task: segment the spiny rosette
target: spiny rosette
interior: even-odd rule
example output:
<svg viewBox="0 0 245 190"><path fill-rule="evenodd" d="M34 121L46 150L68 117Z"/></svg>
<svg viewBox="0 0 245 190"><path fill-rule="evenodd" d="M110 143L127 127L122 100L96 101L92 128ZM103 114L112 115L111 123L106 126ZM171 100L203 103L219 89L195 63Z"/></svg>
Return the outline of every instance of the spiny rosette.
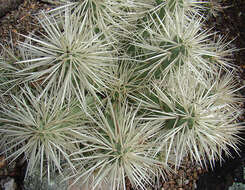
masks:
<svg viewBox="0 0 245 190"><path fill-rule="evenodd" d="M137 110L130 108L126 102L113 104L108 100L107 108L102 111L99 107L97 113L90 117L94 123L91 127L86 136L81 137L86 140L81 144L83 145L79 151L71 155L74 157L73 163L75 164L78 174L73 175L69 178L75 179L74 182L81 181L84 183L88 183L91 188L99 187L103 184L107 184L108 188L112 190L126 189L126 177L134 187L138 187L141 189L145 189L147 185L154 183L154 177L159 175L160 171L167 170L167 165L162 164L154 159L155 151L156 150L155 141L160 126L151 127L150 122L141 122L137 117Z"/></svg>
<svg viewBox="0 0 245 190"><path fill-rule="evenodd" d="M47 17L47 15L43 13L43 18L39 21L44 31L40 37L35 35L31 36L26 36L26 42L20 42L20 48L25 49L25 54L31 56L22 61L16 63L25 63L25 68L18 71L16 74L25 78L25 81L36 81L44 87L44 92L54 87L58 89L62 93L61 100L62 101L75 95L81 100L81 95L84 94L84 91L88 91L94 95L101 90L107 87L105 82L111 79L111 68L116 66L113 57L114 51L111 46L112 42L109 43L103 39L103 33L95 33L88 29L86 25L85 18L82 20L69 12L67 10L64 19L64 20L58 22L53 18Z"/></svg>
<svg viewBox="0 0 245 190"><path fill-rule="evenodd" d="M205 71L208 73L216 72L219 67L232 67L231 64L227 63L223 58L227 53L226 49L221 49L217 50L217 46L212 38L213 34L203 29L202 24L202 18L197 19L196 17L188 18L182 9L175 11L174 15L167 12L163 19L160 18L159 14L155 14L151 15L151 19L146 23L144 31L141 32L141 34L136 41L132 43L136 48L141 48L143 53L139 54L137 57L138 61L141 63L142 67L141 73L146 73L150 80L153 77L158 78L168 73L173 69L181 65L186 65L193 70L193 72L196 76L201 77L201 72ZM219 41L219 45L221 45L223 41Z"/></svg>
<svg viewBox="0 0 245 190"><path fill-rule="evenodd" d="M137 70L141 69L138 66L137 62L132 61L128 60L120 60L117 68L113 68L113 78L115 78L116 79L107 84L108 87L105 92L104 91L106 97L105 99L120 103L125 101L125 100L129 101L129 95L132 95L139 92L140 91L145 88L144 78L139 75L137 75Z"/></svg>
<svg viewBox="0 0 245 190"><path fill-rule="evenodd" d="M18 51L18 49L10 48L9 48L2 46L3 50L2 51L2 55L0 55L0 92L1 92L0 96L2 97L6 96L6 97L12 94L13 94L17 95L20 91L19 85L23 83L23 78L20 76L16 76L16 72L19 70L24 68L24 64L17 64L15 63L22 60L26 57L21 56L22 51ZM9 45L13 47L13 43L9 43L11 44Z"/></svg>
<svg viewBox="0 0 245 190"><path fill-rule="evenodd" d="M6 64L6 62L3 56L0 56L0 90L1 96L2 96L7 93L10 87L9 83L14 80L13 75L10 74L16 72L16 71L15 67L12 66L8 64Z"/></svg>
<svg viewBox="0 0 245 190"><path fill-rule="evenodd" d="M125 35L131 35L128 29L133 27L131 21L132 20L136 20L140 17L149 9L155 7L151 4L155 1L153 0L147 0L147 2L140 0L131 0L127 1L121 0L116 1L108 0L78 0L72 1L66 0L57 8L48 12L52 15L60 14L60 11L64 11L67 9L71 10L76 15L81 18L85 17L86 19L87 26L94 30L94 27L98 31L102 32L106 39L110 41L116 41L120 38Z"/></svg>
<svg viewBox="0 0 245 190"><path fill-rule="evenodd" d="M159 152L166 152L168 157L175 154L175 166L179 167L184 157L189 157L191 161L199 164L204 167L209 161L212 167L216 159L222 160L223 152L230 156L230 148L238 151L237 143L241 140L238 135L243 128L242 124L238 123L238 119L242 112L242 110L239 104L242 100L239 96L235 94L238 85L234 85L234 77L229 73L220 78L212 79L207 78L207 82L201 83L196 79L191 71L182 68L177 71L170 73L169 78L155 81L147 94L142 94L141 98L135 97L141 104L144 109L148 112L148 116L141 119L149 120L158 125L162 125Z"/></svg>
<svg viewBox="0 0 245 190"><path fill-rule="evenodd" d="M126 31L125 28L128 24L124 17L125 17L123 10L121 10L121 4L116 1L104 0L79 0L74 2L70 2L66 5L75 12L72 13L77 15L77 16L82 18L85 17L86 19L87 26L93 29L96 27L96 30L101 31L106 38L106 39L115 41L117 40L115 36L112 34L115 34L117 30L118 32Z"/></svg>
<svg viewBox="0 0 245 190"><path fill-rule="evenodd" d="M114 18L115 19L124 19L131 15L132 17L132 15L137 17L133 19L138 19L137 15L141 15L150 11L150 10L154 10L158 4L158 6L164 2L159 3L154 0L126 0L128 1L122 0L113 1L111 0L73 0L75 1L63 0L65 1L58 3L63 6L61 6L55 9L50 11L51 12L56 12L56 10L64 9L68 7L76 12L84 13L89 12L89 13L91 20L95 21L99 21L101 19L105 20L103 22L109 23L111 24L115 22Z"/></svg>
<svg viewBox="0 0 245 190"><path fill-rule="evenodd" d="M173 13L177 10L175 9L181 9L185 11L187 15L191 16L199 14L200 10L202 10L204 9L207 2L202 1L190 0L156 0L157 3L160 4L164 2L165 3L164 10L162 8L161 12L162 12L166 10Z"/></svg>
<svg viewBox="0 0 245 190"><path fill-rule="evenodd" d="M49 180L51 175L55 172L59 171L60 174L63 174L64 168L68 166L72 171L74 168L69 156L73 152L78 150L77 145L69 143L72 141L79 138L81 140L80 136L86 128L86 113L81 109L77 100L68 103L69 105L61 104L60 99L60 94L54 91L53 94L47 93L40 97L40 93L26 86L22 91L22 95L17 96L12 96L12 103L1 104L0 115L0 120L1 124L0 133L2 137L0 142L3 152L0 154L7 154L6 159L14 161L19 158L25 158L27 162L27 167L26 176L30 174L31 175L33 171L38 170L41 172L40 176L45 176Z"/></svg>

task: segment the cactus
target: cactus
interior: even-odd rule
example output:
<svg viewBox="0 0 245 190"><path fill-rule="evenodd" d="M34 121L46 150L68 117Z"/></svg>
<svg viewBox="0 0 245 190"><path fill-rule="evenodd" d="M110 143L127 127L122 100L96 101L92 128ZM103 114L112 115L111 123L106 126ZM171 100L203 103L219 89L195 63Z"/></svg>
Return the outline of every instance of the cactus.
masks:
<svg viewBox="0 0 245 190"><path fill-rule="evenodd" d="M238 145L241 141L239 134L243 129L243 124L237 121L243 111L240 105L242 101L234 75L236 68L228 60L234 50L220 37L214 41L214 34L203 28L205 3L201 1L181 0L128 0L124 1L98 0L86 0L84 1L60 1L60 6L38 17L44 32L38 35L33 34L25 37L27 41L19 43L13 53L5 48L0 61L0 73L4 74L0 79L0 91L10 102L1 102L0 115L0 142L4 147L2 154L7 154L7 159L14 160L23 154L28 164L26 176L34 175L35 171L39 171L40 180L50 185L53 174L68 175L64 180L68 180L71 186L78 182L91 189L102 188L106 183L113 190L126 189L127 181L135 188L145 189L154 184L156 179L164 178L173 171L172 166L179 169L184 158L188 158L195 164L203 167L212 166L216 160L223 160L222 151L230 157L230 148L239 151Z"/></svg>

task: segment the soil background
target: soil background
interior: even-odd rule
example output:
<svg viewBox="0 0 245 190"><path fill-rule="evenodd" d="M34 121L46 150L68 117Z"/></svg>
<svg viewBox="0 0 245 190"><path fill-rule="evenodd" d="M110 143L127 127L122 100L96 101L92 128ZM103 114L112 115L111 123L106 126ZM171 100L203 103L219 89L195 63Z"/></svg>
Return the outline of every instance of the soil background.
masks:
<svg viewBox="0 0 245 190"><path fill-rule="evenodd" d="M220 4L223 9L215 16L211 16L207 21L208 27L213 27L213 31L215 31L222 35L227 37L227 41L233 40L232 44L240 51L234 51L233 64L238 65L238 79L241 85L245 85L245 0L223 0ZM240 146L241 151L240 156L233 152L234 158L226 158L224 163L220 167L220 163L217 163L215 168L213 171L211 170L200 176L197 185L197 190L228 190L231 185L235 183L245 184L244 168L245 166L245 147L244 142ZM240 92L245 97L245 91L243 88ZM236 190L245 190L244 186ZM245 138L245 134L241 134L241 137ZM240 119L244 122L244 116Z"/></svg>
<svg viewBox="0 0 245 190"><path fill-rule="evenodd" d="M243 85L245 85L245 0L209 0L214 2L219 1L219 12L215 12L215 14L209 15L206 21L206 26L219 34L226 36L228 41L233 40L232 45L239 49L239 51L235 51L233 57L232 56L233 62L238 68L238 81ZM245 183L243 173L243 169L245 166L245 145L241 145L241 152L239 157L235 152L233 159L227 158L223 164L217 163L213 171L211 169L207 171L202 170L189 166L189 170L182 171L177 174L179 174L184 172L190 182L192 178L193 182L178 190L189 190L193 189L204 190L227 190L235 182ZM38 0L24 0L16 9L5 14L4 16L0 18L0 43L6 47L11 46L11 40L14 47L19 40L23 41L24 37L18 34L28 35L28 33L34 30L41 30L34 16L42 11L46 11L52 9L54 5ZM21 161L21 159L16 161L14 165L8 166L2 157L0 157L0 180L9 177L14 178L17 184L17 189L23 190L23 182L26 164ZM179 189L170 183L162 185L167 189L172 190ZM241 92L245 97L245 90L242 88ZM245 116L240 119L244 121ZM0 44L0 53L2 48ZM176 176L171 178L175 180ZM241 136L245 137L243 133Z"/></svg>

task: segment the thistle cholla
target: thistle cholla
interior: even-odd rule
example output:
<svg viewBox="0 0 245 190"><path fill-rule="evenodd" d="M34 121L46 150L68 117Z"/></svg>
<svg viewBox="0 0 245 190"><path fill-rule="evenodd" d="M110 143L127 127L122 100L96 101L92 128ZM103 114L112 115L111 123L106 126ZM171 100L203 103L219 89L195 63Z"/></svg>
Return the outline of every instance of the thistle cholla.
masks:
<svg viewBox="0 0 245 190"><path fill-rule="evenodd" d="M141 72L145 74L149 80L163 76L180 65L187 65L199 79L204 71L207 73L217 72L216 70L221 67L232 67L231 64L219 59L223 59L232 52L232 50L224 51L222 56L217 48L217 44L213 42L210 38L213 34L202 28L202 18L195 18L197 17L188 18L185 14L184 10L180 9L177 9L174 16L167 11L163 20L157 13L150 16L150 21L145 24L145 28L133 43L136 48L142 48L142 53L136 57L140 57L142 68Z"/></svg>
<svg viewBox="0 0 245 190"><path fill-rule="evenodd" d="M234 78L235 68L229 61L234 50L220 38L216 41L211 38L215 35L203 29L202 1L182 0L163 1L159 0L130 0L126 1L94 0L67 2L48 13L42 13L39 22L44 31L40 34L30 34L25 41L19 43L20 55L8 54L0 59L0 72L5 75L0 79L1 93L12 97L13 103L1 102L0 115L0 136L6 158L14 160L22 156L28 161L27 173L39 167L42 175L50 179L51 173L69 171L68 180L73 180L72 184L81 182L91 188L101 188L107 183L112 190L126 189L127 180L134 188L146 189L148 185L154 185L156 179L164 178L173 164L177 169L187 157L194 163L203 167L214 166L215 160L222 160L223 152L230 157L232 148L238 153L239 133L244 129L238 119L242 112L240 105L242 100L238 93L239 89ZM14 86L21 90L17 93L11 90Z"/></svg>
<svg viewBox="0 0 245 190"><path fill-rule="evenodd" d="M211 79L207 78L205 83L201 83L190 70L185 67L180 67L182 68L170 73L168 77L153 82L148 93L142 94L142 98L135 98L141 103L143 108L149 113L143 120L150 120L157 125L162 124L162 128L160 140L161 144L158 151L166 152L166 157L171 157L171 153L175 155L175 165L178 169L185 157L189 157L192 162L207 167L208 161L212 167L216 160L222 160L223 151L227 155L231 156L230 148L236 151L238 150L237 144L240 142L239 133L244 127L237 121L242 112L239 105L242 100L239 96L233 93L238 90L231 72L221 77L218 75Z"/></svg>
<svg viewBox="0 0 245 190"><path fill-rule="evenodd" d="M15 75L20 75L24 78L26 82L31 81L40 83L44 88L43 93L52 88L57 88L62 95L61 98L62 103L66 99L70 99L72 96L77 95L76 97L84 103L83 99L81 99L85 90L88 91L94 95L107 87L106 86L105 82L111 79L111 67L116 66L113 62L113 52L111 44L102 38L103 33L93 33L94 28L87 28L86 17L80 20L82 18L73 15L67 10L63 21L58 22L54 19L42 14L43 19L39 22L42 26L45 32L40 35L44 38L37 36L25 36L31 42L20 42L20 48L26 49L25 53L33 56L17 63L25 63L25 68L18 71Z"/></svg>
<svg viewBox="0 0 245 190"><path fill-rule="evenodd" d="M146 185L153 184L155 177L162 173L164 178L164 169L169 169L168 166L154 159L156 151L156 137L160 129L161 125L156 125L152 127L151 122L143 122L137 118L137 109L130 108L126 102L120 102L123 104L114 104L113 106L109 99L107 109L102 112L100 108L90 117L92 121L90 128L83 137L84 142L81 142L82 148L77 152L73 153L75 166L78 172L74 176L70 176L76 179L74 183L79 180L89 184L89 188L95 188L107 183L107 188L113 190L118 189L126 189L126 178L130 181L133 186L141 189L145 189Z"/></svg>
<svg viewBox="0 0 245 190"><path fill-rule="evenodd" d="M69 107L60 103L60 94L54 91L52 95L47 93L46 93L40 98L36 91L31 90L29 87L25 87L22 91L22 95L18 97L12 95L12 104L1 104L0 117L1 126L0 131L3 136L0 141L0 143L4 149L4 153L7 155L6 159L14 160L22 156L26 159L28 164L27 167L26 176L31 175L32 172L37 170L37 167L40 168L41 176L43 176L46 172L49 180L51 174L57 170L62 175L65 165L69 165L70 168L74 168L69 156L71 153L77 150L76 145L69 143L78 137L86 127L86 122L87 120L84 113L76 100L69 103Z"/></svg>

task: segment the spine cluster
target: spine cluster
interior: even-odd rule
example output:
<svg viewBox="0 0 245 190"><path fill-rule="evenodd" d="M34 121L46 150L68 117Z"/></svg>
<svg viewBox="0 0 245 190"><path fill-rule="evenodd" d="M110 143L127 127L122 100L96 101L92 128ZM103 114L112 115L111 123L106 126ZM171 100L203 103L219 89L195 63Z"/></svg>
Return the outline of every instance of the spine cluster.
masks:
<svg viewBox="0 0 245 190"><path fill-rule="evenodd" d="M231 148L238 152L239 134L244 128L238 119L242 112L241 104L242 100L235 77L236 68L230 61L234 49L229 47L229 42L225 43L222 37L204 29L205 14L209 2L185 0L78 0L76 1L60 1L60 6L50 11L37 15L43 31L30 34L13 49L4 48L0 58L0 90L1 94L0 123L0 143L7 160L14 160L23 155L27 162L27 176L39 169L41 177L49 179L56 172L66 176L64 180L72 181L71 186L80 181L89 188L104 188L113 190L126 189L127 181L135 188L145 189L150 185L154 185L155 179L166 178L167 174L173 172L171 168L179 168L186 157L194 164L203 167L214 166L215 160L222 160L224 155L230 156Z"/></svg>

